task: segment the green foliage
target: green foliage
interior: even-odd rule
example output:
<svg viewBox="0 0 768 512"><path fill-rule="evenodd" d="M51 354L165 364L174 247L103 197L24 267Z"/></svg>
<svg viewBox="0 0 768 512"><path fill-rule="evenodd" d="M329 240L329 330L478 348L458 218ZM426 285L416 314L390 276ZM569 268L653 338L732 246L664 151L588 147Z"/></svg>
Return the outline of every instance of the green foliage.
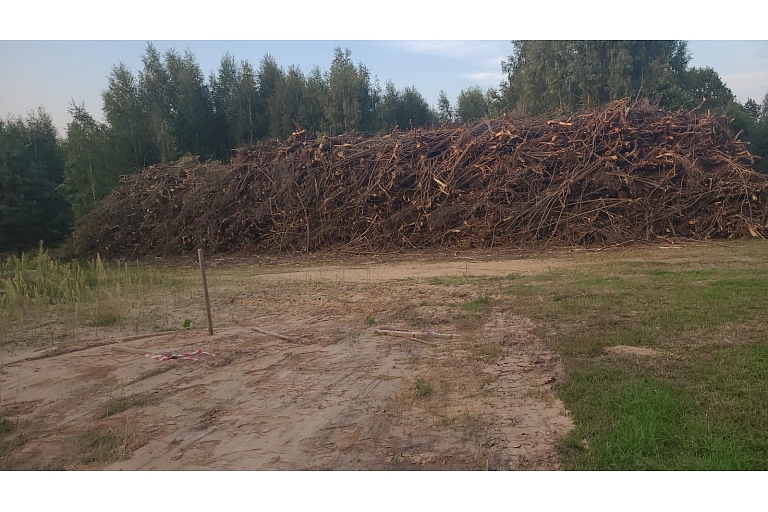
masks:
<svg viewBox="0 0 768 512"><path fill-rule="evenodd" d="M170 77L168 71L162 61L161 56L155 47L149 42L142 58L143 68L139 73L139 100L143 111L145 112L153 144L162 162L168 162L172 160L177 152L173 137L171 122L172 102Z"/></svg>
<svg viewBox="0 0 768 512"><path fill-rule="evenodd" d="M84 105L78 105L72 102L69 111L73 120L67 125L67 138L63 146L66 157L62 190L77 217L81 217L93 208L96 202L105 196L117 185L121 169L115 165L114 155L112 151L114 138L108 126L96 122L85 109Z"/></svg>
<svg viewBox="0 0 768 512"><path fill-rule="evenodd" d="M259 114L257 109L259 97L256 75L251 65L246 61L241 62L241 70L240 79L238 83L238 122L235 126L239 130L235 132L240 138L235 141L252 142L258 137L257 118Z"/></svg>
<svg viewBox="0 0 768 512"><path fill-rule="evenodd" d="M159 162L159 153L151 138L148 113L142 104L137 80L132 73L122 62L112 68L112 72L108 77L108 88L102 93L103 107L107 125L113 137L110 148L115 165L121 170L122 174L130 174L134 169L144 167Z"/></svg>
<svg viewBox="0 0 768 512"><path fill-rule="evenodd" d="M374 317L370 315L367 315L365 319L365 324L368 325L374 325L376 322Z"/></svg>
<svg viewBox="0 0 768 512"><path fill-rule="evenodd" d="M284 71L277 63L271 55L265 55L262 59L256 77L258 85L258 95L256 105L256 132L257 138L277 137L279 134L279 123L275 116L273 105L283 85L285 75Z"/></svg>
<svg viewBox="0 0 768 512"><path fill-rule="evenodd" d="M363 66L359 71L354 65L351 59L351 52L348 48L343 50L337 46L334 50L334 58L327 76L329 97L326 106L326 114L330 133L339 133L363 130L364 105L361 101L367 95L362 91L369 86L367 82L368 77Z"/></svg>
<svg viewBox="0 0 768 512"><path fill-rule="evenodd" d="M214 114L212 102L208 86L205 82L203 74L192 53L188 50L181 56L171 49L166 55L165 65L168 72L169 84L169 89L168 93L171 100L171 112L169 124L177 151L176 157L187 153L200 156L204 160L217 157L216 148L216 137L212 130Z"/></svg>
<svg viewBox="0 0 768 512"><path fill-rule="evenodd" d="M438 120L442 123L449 122L453 122L453 109L449 100L445 92L441 89L438 99Z"/></svg>
<svg viewBox="0 0 768 512"><path fill-rule="evenodd" d="M392 82L388 81L385 87L385 91L381 101L380 112L381 126L383 130L390 131L397 127L403 130L427 126L434 122L433 114L428 104L421 94L413 87L407 87L400 91L397 90Z"/></svg>
<svg viewBox="0 0 768 512"><path fill-rule="evenodd" d="M190 319L185 319L183 323L183 329L189 329L191 326L192 320Z"/></svg>
<svg viewBox="0 0 768 512"><path fill-rule="evenodd" d="M733 104L726 112L732 120L733 129L740 134L740 138L747 142L747 146L750 153L758 157L752 166L757 170L768 174L768 92L761 105L751 98L743 105Z"/></svg>
<svg viewBox="0 0 768 512"><path fill-rule="evenodd" d="M42 240L50 244L58 243L66 235L71 219L70 210L58 187L62 183L64 174L64 157L55 128L50 117L42 108L28 115L26 119L9 117L6 121L0 120L0 252L11 251L34 247Z"/></svg>
<svg viewBox="0 0 768 512"><path fill-rule="evenodd" d="M491 116L492 107L489 101L489 96L479 87L475 86L462 90L457 98L456 109L456 117L459 122L465 123L474 121Z"/></svg>
<svg viewBox="0 0 768 512"><path fill-rule="evenodd" d="M570 113L580 108L596 106L612 100L640 94L658 99L663 106L677 108L680 104L683 82L690 56L685 41L513 41L514 53L501 67L509 78L502 88L505 107L534 115Z"/></svg>
<svg viewBox="0 0 768 512"><path fill-rule="evenodd" d="M91 318L90 325L94 327L101 327L122 326L124 323L124 318L114 300L110 300L109 302L99 302Z"/></svg>
<svg viewBox="0 0 768 512"><path fill-rule="evenodd" d="M428 396L432 394L433 390L432 386L422 378L418 378L415 383L416 397L424 397Z"/></svg>

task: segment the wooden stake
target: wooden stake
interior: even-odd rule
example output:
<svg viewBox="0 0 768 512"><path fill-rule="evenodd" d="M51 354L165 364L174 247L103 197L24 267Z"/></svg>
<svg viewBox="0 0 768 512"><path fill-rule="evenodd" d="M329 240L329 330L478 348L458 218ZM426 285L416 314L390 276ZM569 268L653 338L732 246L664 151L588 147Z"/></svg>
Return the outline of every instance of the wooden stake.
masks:
<svg viewBox="0 0 768 512"><path fill-rule="evenodd" d="M207 316L208 328L209 335L213 335L212 319L211 314L210 304L208 290L205 268L203 249L198 249L198 254L203 284L206 307Z"/></svg>

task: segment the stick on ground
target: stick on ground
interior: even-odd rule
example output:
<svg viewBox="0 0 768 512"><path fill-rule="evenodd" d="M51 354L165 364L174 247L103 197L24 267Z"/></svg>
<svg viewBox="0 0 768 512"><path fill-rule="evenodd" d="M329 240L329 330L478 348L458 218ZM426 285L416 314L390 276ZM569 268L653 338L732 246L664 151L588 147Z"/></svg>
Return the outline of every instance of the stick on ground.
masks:
<svg viewBox="0 0 768 512"><path fill-rule="evenodd" d="M113 346L112 350L123 352L138 354L142 355L151 354L158 354L170 356L173 353L165 351L159 351L151 349L140 349L128 347L118 346Z"/></svg>
<svg viewBox="0 0 768 512"><path fill-rule="evenodd" d="M256 332L267 335L271 336L288 341L294 342L298 342L298 340L294 338L284 335L270 331L264 330L260 328L256 327L251 327L250 329Z"/></svg>

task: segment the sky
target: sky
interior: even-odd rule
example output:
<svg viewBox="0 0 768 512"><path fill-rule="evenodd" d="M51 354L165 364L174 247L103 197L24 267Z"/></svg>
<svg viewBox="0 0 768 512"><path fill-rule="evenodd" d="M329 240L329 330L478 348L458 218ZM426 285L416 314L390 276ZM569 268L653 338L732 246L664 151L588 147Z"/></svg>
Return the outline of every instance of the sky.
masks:
<svg viewBox="0 0 768 512"><path fill-rule="evenodd" d="M392 80L398 89L414 85L433 107L442 89L453 103L460 91L470 86L497 87L502 80L501 63L512 51L511 41L455 41L435 40L357 41L341 40L301 41L172 41L156 40L152 43L162 52L170 48L193 51L205 75L216 70L223 55L228 51L238 60L247 59L256 67L265 54L271 54L281 66L297 65L307 74L315 64L325 71L330 67L335 46L350 48L354 62L363 62L384 87L386 80ZM148 41L0 41L0 116L24 115L42 105L52 117L62 136L70 119L68 108L70 101L84 104L96 119L103 120L101 93L107 87L107 78L113 65L123 61L136 75L141 68L141 59ZM689 41L693 66L713 66L741 102L751 97L759 102L768 91L768 41Z"/></svg>
<svg viewBox="0 0 768 512"><path fill-rule="evenodd" d="M43 105L63 136L69 119L69 102L83 103L97 120L103 120L101 95L113 65L123 62L137 75L148 40L162 52L170 48L192 51L206 76L216 69L226 51L256 66L265 54L271 54L283 68L297 64L306 74L316 65L324 71L330 67L335 45L351 49L353 62L363 62L382 86L391 79L398 89L414 85L433 107L442 89L453 103L461 90L470 86L497 87L502 80L501 63L512 51L511 39L687 39L692 56L691 65L713 67L741 102L751 97L759 102L768 91L768 41L754 39L766 37L760 15L741 17L737 27L729 29L705 11L691 11L684 2L671 3L666 0L644 0L643 9L615 4L612 0L548 1L544 7L486 0L482 7L455 11L442 2L403 0L388 0L385 9L353 0L336 0L328 9L310 0L283 2L239 2L235 0L217 0L215 11L225 15L215 17L213 8L199 9L179 8L180 3L164 0L132 0L132 9L122 9L91 0L50 1L16 2L5 7L0 44L0 117L23 115ZM658 23L660 9L667 19L686 19L684 24ZM734 40L707 41L713 35ZM35 23L23 22L34 17Z"/></svg>

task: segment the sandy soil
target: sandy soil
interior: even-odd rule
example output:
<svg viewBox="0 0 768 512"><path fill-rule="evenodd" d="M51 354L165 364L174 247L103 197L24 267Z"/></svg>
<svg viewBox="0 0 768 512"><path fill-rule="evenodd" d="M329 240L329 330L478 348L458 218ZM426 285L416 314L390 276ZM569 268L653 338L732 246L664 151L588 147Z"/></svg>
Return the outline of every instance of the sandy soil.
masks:
<svg viewBox="0 0 768 512"><path fill-rule="evenodd" d="M0 469L374 469L557 469L559 465L555 442L573 427L568 413L554 395L551 387L563 376L559 357L536 340L533 322L499 306L469 321L459 306L476 295L478 285L435 286L425 278L466 274L492 276L545 271L555 266L554 261L518 260L469 262L402 262L387 265L323 266L258 274L221 268L212 290L217 327L214 337L199 329L132 336L75 339L43 349L28 343L0 355L0 411L15 426L12 434L24 439L0 452ZM410 329L431 328L458 336L426 343L374 334L376 326ZM190 360L155 361L138 354L114 351L115 345L155 351L183 352L202 349L217 355ZM296 339L288 341L251 331L249 325L280 332ZM377 325L365 324L364 317L375 312Z"/></svg>

